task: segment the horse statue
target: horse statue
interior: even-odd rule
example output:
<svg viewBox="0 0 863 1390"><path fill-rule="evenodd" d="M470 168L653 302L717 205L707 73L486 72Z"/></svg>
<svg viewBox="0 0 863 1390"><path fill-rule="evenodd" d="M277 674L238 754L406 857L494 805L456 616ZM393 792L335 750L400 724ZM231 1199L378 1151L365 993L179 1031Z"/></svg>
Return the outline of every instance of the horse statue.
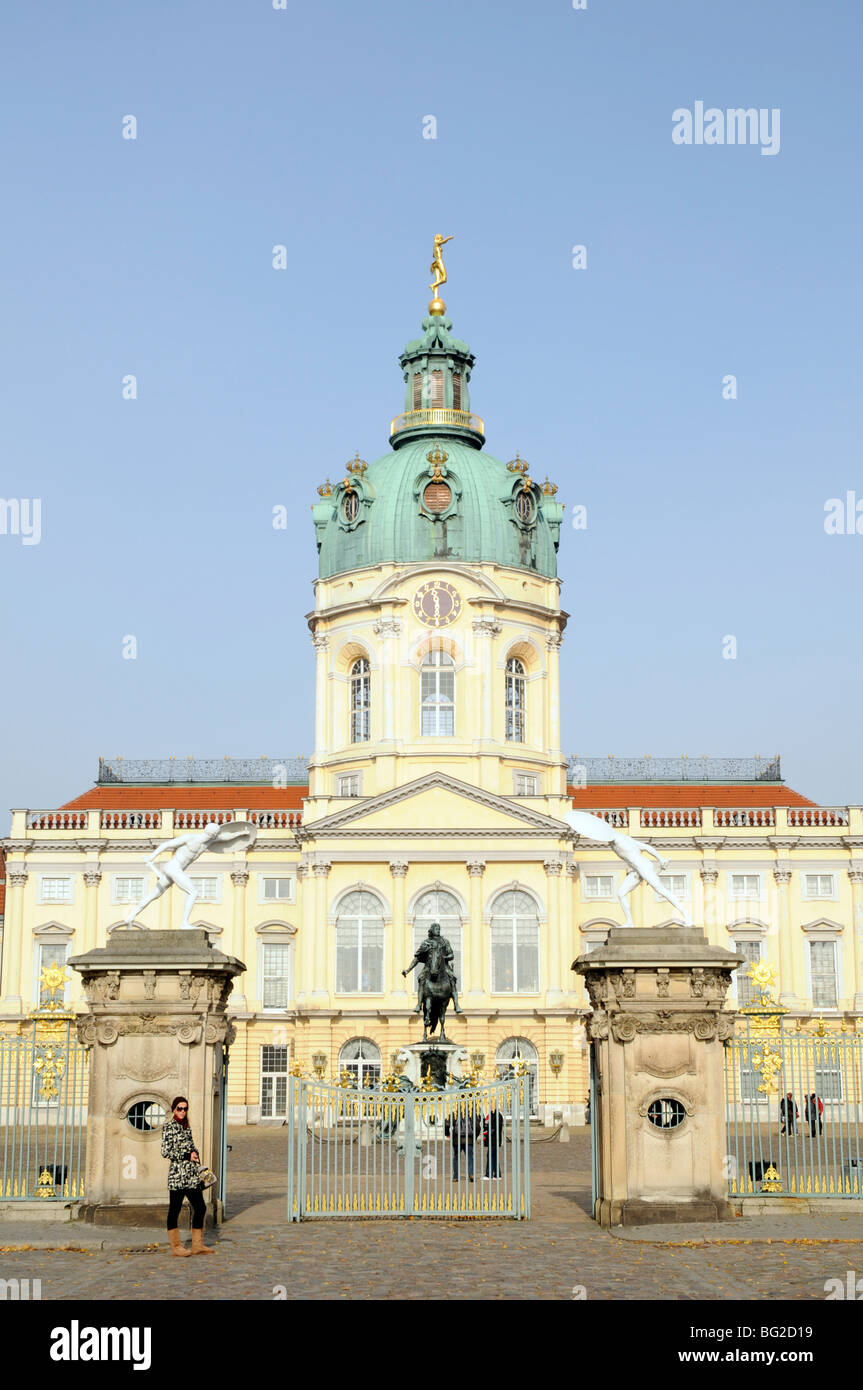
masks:
<svg viewBox="0 0 863 1390"><path fill-rule="evenodd" d="M423 1041L427 1041L429 1033L439 1026L438 1041L448 1042L444 1030L446 1009L451 999L456 1013L461 1013L458 1003L456 978L452 970L453 954L452 946L447 939L441 936L439 923L432 923L429 928L427 938L417 947L410 965L401 973L405 976L418 965L422 966L417 983L418 1000L415 1012L423 1015Z"/></svg>

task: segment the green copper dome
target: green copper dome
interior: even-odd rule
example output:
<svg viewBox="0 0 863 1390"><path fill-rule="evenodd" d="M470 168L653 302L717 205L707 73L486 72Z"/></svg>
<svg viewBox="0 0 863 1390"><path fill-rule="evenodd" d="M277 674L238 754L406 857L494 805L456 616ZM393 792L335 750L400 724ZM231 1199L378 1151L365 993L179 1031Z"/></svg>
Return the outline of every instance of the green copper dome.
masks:
<svg viewBox="0 0 863 1390"><path fill-rule="evenodd" d="M321 578L380 563L417 563L438 559L511 565L554 578L563 506L554 500L551 486L541 487L530 478L527 464L517 458L509 465L483 452L484 424L469 408L468 384L474 359L467 344L451 336L451 321L439 315L423 320L424 336L408 344L400 359L406 385L405 411L391 423L391 451L367 466L358 459L349 465L347 476L313 507Z"/></svg>

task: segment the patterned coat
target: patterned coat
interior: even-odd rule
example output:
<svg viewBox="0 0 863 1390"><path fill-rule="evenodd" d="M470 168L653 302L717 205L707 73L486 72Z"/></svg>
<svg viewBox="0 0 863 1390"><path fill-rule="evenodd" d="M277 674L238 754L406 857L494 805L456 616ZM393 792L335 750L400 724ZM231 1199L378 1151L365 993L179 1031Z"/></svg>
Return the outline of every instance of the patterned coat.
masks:
<svg viewBox="0 0 863 1390"><path fill-rule="evenodd" d="M193 1150L200 1153L193 1139L191 1128L186 1127L171 1119L163 1126L161 1151L162 1157L170 1160L168 1191L196 1189L200 1184L199 1164L190 1160L189 1156Z"/></svg>

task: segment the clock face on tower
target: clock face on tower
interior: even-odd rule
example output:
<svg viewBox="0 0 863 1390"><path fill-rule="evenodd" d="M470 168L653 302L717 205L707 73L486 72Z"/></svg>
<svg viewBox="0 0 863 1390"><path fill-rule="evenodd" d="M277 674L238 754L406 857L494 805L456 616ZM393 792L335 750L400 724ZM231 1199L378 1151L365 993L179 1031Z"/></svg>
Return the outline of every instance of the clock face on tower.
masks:
<svg viewBox="0 0 863 1390"><path fill-rule="evenodd" d="M460 614L462 603L461 597L458 592L452 585L440 580L431 580L419 588L413 600L414 611L420 622L429 627L439 628L448 626L455 622Z"/></svg>

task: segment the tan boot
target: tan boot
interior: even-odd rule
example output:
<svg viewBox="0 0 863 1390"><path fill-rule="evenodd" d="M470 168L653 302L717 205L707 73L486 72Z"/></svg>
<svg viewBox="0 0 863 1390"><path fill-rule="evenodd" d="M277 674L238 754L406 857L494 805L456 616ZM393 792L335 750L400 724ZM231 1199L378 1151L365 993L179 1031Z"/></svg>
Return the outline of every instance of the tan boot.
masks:
<svg viewBox="0 0 863 1390"><path fill-rule="evenodd" d="M198 1228L192 1228L192 1243L191 1254L195 1255L204 1254L214 1254L213 1250L205 1245L203 1241L203 1230Z"/></svg>
<svg viewBox="0 0 863 1390"><path fill-rule="evenodd" d="M184 1248L181 1242L180 1234L178 1228L168 1231L171 1247L171 1254L174 1256L185 1257L189 1257L192 1252Z"/></svg>

